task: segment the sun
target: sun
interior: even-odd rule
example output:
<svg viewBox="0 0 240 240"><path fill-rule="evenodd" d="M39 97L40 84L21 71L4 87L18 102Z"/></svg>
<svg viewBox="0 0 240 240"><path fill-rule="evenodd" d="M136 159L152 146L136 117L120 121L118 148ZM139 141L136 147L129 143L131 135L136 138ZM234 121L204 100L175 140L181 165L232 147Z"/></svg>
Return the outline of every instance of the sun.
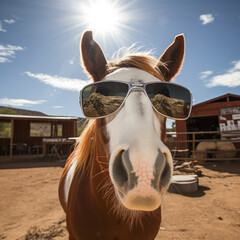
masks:
<svg viewBox="0 0 240 240"><path fill-rule="evenodd" d="M87 27L88 28L94 31L95 33L104 35L109 33L113 34L119 31L120 26L124 23L124 13L120 11L122 9L120 5L119 6L118 1L102 0L97 0L93 1L90 1L86 2L86 4L82 6L81 13L82 11L82 18L84 22Z"/></svg>
<svg viewBox="0 0 240 240"><path fill-rule="evenodd" d="M134 6L135 1L123 0L70 0L69 3L71 11L66 20L72 23L70 28L67 29L67 31L74 31L78 32L72 39L74 40L79 39L83 31L88 30L92 31L96 39L101 42L103 48L106 47L112 48L116 46L121 46L125 44L137 30L133 26L132 28L132 23L139 21L142 15L136 6Z"/></svg>

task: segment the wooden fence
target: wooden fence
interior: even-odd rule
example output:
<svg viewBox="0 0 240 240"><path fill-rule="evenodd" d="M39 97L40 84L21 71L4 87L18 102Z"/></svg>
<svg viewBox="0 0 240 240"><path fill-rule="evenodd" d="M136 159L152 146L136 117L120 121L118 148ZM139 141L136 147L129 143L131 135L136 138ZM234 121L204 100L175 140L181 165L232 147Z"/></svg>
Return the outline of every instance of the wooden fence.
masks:
<svg viewBox="0 0 240 240"><path fill-rule="evenodd" d="M168 145L173 155L174 160L198 161L215 160L240 160L240 133L239 129L234 131L226 131L222 132L218 131L209 131L187 132L167 132L168 141ZM197 145L202 142L204 142L208 145L221 142L222 143L226 142L226 144L232 143L231 145L235 146L235 149L229 150L208 149L199 151ZM219 157L220 154L230 155L235 152L236 153L234 157Z"/></svg>

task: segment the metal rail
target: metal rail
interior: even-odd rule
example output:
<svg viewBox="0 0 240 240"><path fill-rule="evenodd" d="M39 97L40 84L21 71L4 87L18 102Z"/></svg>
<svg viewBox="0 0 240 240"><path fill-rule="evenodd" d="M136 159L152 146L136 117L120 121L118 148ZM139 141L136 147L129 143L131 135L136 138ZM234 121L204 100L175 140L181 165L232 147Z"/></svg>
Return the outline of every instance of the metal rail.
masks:
<svg viewBox="0 0 240 240"><path fill-rule="evenodd" d="M168 143L173 145L175 143L176 147L171 149L171 146L170 149L173 154L174 159L177 160L196 161L219 160L223 161L224 160L240 160L240 130L234 131L222 131L224 132L216 131L208 131L186 132L167 132L167 136L171 136L177 139L172 140L169 138ZM236 149L233 151L236 151L236 157L232 158L228 158L226 157L222 158L218 157L212 158L207 157L199 159L197 159L197 153L206 153L206 157L210 153L213 157L214 154L225 153L229 153L233 150L215 150L217 149L202 151L196 151L196 144L201 142L231 142L235 145ZM208 138L209 139L200 139L199 136L204 134L205 135L207 134L214 137L212 139ZM179 154L182 155L184 154L186 156L180 157L176 156ZM221 139L215 138L217 134ZM191 149L189 149L189 143L191 143ZM192 135L190 140L188 135Z"/></svg>

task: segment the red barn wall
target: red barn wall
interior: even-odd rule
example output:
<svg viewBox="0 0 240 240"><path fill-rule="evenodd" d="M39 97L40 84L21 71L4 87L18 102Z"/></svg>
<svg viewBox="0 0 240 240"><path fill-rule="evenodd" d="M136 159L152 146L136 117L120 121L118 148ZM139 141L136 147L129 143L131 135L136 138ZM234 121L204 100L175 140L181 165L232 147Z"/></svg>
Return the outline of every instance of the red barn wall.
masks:
<svg viewBox="0 0 240 240"><path fill-rule="evenodd" d="M45 119L47 120L37 119L14 119L14 128L13 143L24 143L32 145L42 145L42 139L45 138L51 138L51 136L49 137L31 137L30 134L30 123L49 123L54 124L54 123L58 124L62 124L62 138L76 137L77 131L77 120L75 119L59 120L51 120ZM0 138L0 143L1 145L6 144L10 144L10 138ZM4 119L0 121L9 122L12 120L8 119ZM3 153L0 147L0 155L3 154Z"/></svg>
<svg viewBox="0 0 240 240"><path fill-rule="evenodd" d="M220 109L227 108L240 107L240 101L231 101L229 102L218 102L210 103L212 102L206 103L201 103L194 106L193 105L192 111L190 117L198 117L211 116L216 115L220 117L221 114ZM189 131L186 129L186 120L184 121L176 121L176 131L177 133L181 132L185 132ZM185 134L182 135L178 134L177 135L177 140L187 140L187 135ZM183 149L187 148L187 143L183 143L179 142L178 145L179 149ZM237 146L240 144L236 144Z"/></svg>
<svg viewBox="0 0 240 240"><path fill-rule="evenodd" d="M214 103L198 104L194 106L193 106L190 118L192 117L209 116L216 115L220 116L220 109L223 108L239 107L240 105L240 101L234 101L230 102L220 102ZM186 120L184 121L176 121L176 131L179 132L185 132L187 131L186 126Z"/></svg>
<svg viewBox="0 0 240 240"><path fill-rule="evenodd" d="M194 106L193 107L192 112L190 116L191 117L205 116L216 115L220 115L220 109L223 108L227 108L236 107L240 106L240 101L234 101L230 102L223 102L211 103L201 104Z"/></svg>

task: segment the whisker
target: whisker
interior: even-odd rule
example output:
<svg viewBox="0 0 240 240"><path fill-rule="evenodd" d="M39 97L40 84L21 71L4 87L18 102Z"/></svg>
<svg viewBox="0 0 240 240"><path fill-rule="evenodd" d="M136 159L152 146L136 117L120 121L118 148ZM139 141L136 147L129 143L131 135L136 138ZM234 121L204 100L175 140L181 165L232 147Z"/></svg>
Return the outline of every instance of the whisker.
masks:
<svg viewBox="0 0 240 240"><path fill-rule="evenodd" d="M101 180L96 188L96 191L97 189L99 193L105 186L105 183L103 184L102 185L103 181L108 180L105 178Z"/></svg>
<svg viewBox="0 0 240 240"><path fill-rule="evenodd" d="M118 201L120 201L117 197L114 190L114 187L111 181L107 181L101 186L101 190L104 190L104 194L105 202L106 206L108 206L108 211L109 215L111 213L116 215L117 219L118 219L122 222L127 222L130 228L132 228L135 224L139 224L143 229L143 223L144 215L142 211L136 211L127 209ZM150 212L149 217L148 218L153 216Z"/></svg>
<svg viewBox="0 0 240 240"><path fill-rule="evenodd" d="M109 163L98 161L99 163L109 165Z"/></svg>
<svg viewBox="0 0 240 240"><path fill-rule="evenodd" d="M91 177L93 178L103 173L108 171L110 169L106 168L108 169L105 169L102 171Z"/></svg>

